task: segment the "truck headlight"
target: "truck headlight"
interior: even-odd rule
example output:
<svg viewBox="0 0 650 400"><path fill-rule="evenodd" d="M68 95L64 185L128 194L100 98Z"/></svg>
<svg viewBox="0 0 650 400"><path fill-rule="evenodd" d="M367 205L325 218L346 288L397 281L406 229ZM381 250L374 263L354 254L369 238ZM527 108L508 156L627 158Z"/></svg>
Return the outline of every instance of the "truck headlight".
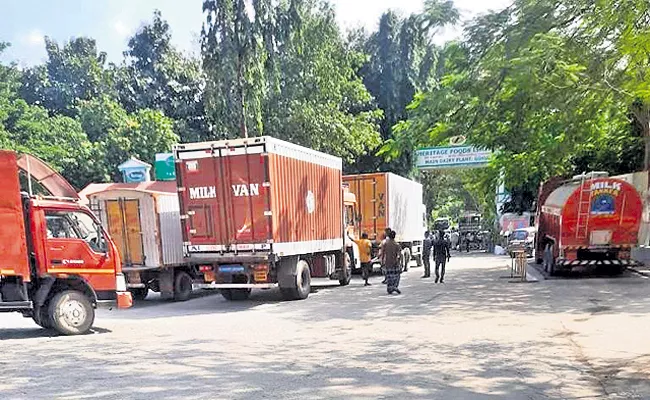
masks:
<svg viewBox="0 0 650 400"><path fill-rule="evenodd" d="M124 274L120 273L116 274L116 291L119 292L123 292L127 290L127 286L126 281Z"/></svg>

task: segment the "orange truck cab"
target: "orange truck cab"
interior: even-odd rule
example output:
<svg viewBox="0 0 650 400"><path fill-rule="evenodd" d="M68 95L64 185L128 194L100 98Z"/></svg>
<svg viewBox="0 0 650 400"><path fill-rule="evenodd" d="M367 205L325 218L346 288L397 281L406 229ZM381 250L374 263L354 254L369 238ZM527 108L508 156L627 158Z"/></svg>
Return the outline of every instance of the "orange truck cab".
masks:
<svg viewBox="0 0 650 400"><path fill-rule="evenodd" d="M20 312L26 317L31 317L38 325L69 335L87 333L93 326L96 306L117 304L119 308L129 308L132 303L131 295L127 290L116 246L89 209L79 204L76 192L65 180L41 161L29 155L20 156L10 151L0 151L0 255L0 312ZM27 178L31 190L32 185L37 185L53 195L47 197L33 196L21 191L20 182L21 171Z"/></svg>

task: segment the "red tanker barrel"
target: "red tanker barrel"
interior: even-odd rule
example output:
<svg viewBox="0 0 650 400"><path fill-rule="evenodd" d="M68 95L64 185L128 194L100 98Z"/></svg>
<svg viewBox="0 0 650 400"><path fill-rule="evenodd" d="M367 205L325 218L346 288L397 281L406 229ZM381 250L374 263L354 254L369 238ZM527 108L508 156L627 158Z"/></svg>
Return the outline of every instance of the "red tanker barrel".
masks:
<svg viewBox="0 0 650 400"><path fill-rule="evenodd" d="M543 217L546 222L552 225L548 230L561 239L559 243L560 247L575 246L607 246L616 247L636 245L642 212L642 201L640 195L634 187L625 181L611 178L598 178L584 181L581 186L580 180L568 183L558 188L547 198L542 210Z"/></svg>

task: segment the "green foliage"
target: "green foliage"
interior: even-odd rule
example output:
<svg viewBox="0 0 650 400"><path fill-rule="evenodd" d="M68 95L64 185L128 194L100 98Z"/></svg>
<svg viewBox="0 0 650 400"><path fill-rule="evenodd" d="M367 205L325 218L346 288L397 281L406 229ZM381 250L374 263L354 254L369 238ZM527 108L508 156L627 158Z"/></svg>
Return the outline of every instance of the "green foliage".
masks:
<svg viewBox="0 0 650 400"><path fill-rule="evenodd" d="M73 39L61 46L46 36L45 40L48 59L46 64L33 67L27 70L23 77L21 95L28 103L42 106L53 113L71 116L75 116L75 108L79 101L89 100L98 96L113 91L109 76L104 71L106 54L97 50L95 39L82 37Z"/></svg>
<svg viewBox="0 0 650 400"><path fill-rule="evenodd" d="M254 17L243 11L243 0L219 1L208 0L203 3L208 15L203 35L204 64L208 77L208 113L213 121L215 137L235 137L266 134L343 157L347 163L353 163L358 156L376 148L381 143L376 127L382 113L372 105L372 98L356 73L364 55L347 47L336 23L333 9L325 2L295 0L284 2L262 1L254 2L255 12Z"/></svg>
<svg viewBox="0 0 650 400"><path fill-rule="evenodd" d="M205 117L203 90L205 81L199 60L184 56L171 45L171 34L168 23L163 19L160 12L156 10L152 22L142 27L129 41L125 64L115 70L116 88L120 102L129 113L146 108L158 110L174 120L174 128L184 142L203 140L208 139L208 129Z"/></svg>
<svg viewBox="0 0 650 400"><path fill-rule="evenodd" d="M366 86L375 99L378 107L383 111L384 117L380 125L380 131L384 142L392 143L394 135L394 125L407 117L407 105L411 102L418 91L429 89L434 82L440 64L439 50L432 42L432 36L439 27L456 23L459 16L451 1L427 0L423 13L403 18L391 11L387 12L380 18L378 31L368 36L363 31L357 32L350 39L353 46L370 55L360 72ZM382 157L377 157L373 154L363 158L357 164L355 170L359 172L370 172L378 170L389 170L404 175L410 175L413 161L411 148L403 147L400 152L392 152L391 162L385 163ZM380 156L386 155L387 147L382 150Z"/></svg>
<svg viewBox="0 0 650 400"><path fill-rule="evenodd" d="M106 98L102 98L82 103L79 108L79 117L82 127L91 137L95 146L95 154L102 154L95 160L104 179L119 180L119 174L116 167L133 156L146 162L153 163L155 159L155 154L169 151L174 143L178 143L178 137L173 130L174 121L166 116L160 111L148 109L142 109L133 114L128 114L116 101Z"/></svg>
<svg viewBox="0 0 650 400"><path fill-rule="evenodd" d="M455 135L466 135L472 144L494 150L491 166L477 181L488 196L482 201L484 209L491 209L490 200L499 171L504 171L508 188L517 195L508 208L519 210L529 207L539 182L553 175L567 175L587 169L607 170L613 173L629 172L638 168L640 137L650 137L650 110L646 95L648 64L647 58L649 9L647 1L623 0L609 2L536 0L518 0L509 8L477 18L466 29L466 40L458 44L448 44L441 52L438 78L432 88L415 95L407 118L395 125L395 139L386 143L380 152L388 157L396 157L420 146L438 145ZM636 118L635 124L630 124L630 114Z"/></svg>

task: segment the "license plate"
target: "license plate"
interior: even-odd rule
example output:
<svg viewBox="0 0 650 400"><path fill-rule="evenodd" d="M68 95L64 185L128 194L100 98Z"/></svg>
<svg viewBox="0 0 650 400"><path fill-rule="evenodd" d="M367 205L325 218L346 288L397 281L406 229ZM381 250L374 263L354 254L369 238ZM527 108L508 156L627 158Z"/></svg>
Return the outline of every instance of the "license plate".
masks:
<svg viewBox="0 0 650 400"><path fill-rule="evenodd" d="M219 267L219 272L222 273L237 273L244 272L244 267L241 265L223 265Z"/></svg>

